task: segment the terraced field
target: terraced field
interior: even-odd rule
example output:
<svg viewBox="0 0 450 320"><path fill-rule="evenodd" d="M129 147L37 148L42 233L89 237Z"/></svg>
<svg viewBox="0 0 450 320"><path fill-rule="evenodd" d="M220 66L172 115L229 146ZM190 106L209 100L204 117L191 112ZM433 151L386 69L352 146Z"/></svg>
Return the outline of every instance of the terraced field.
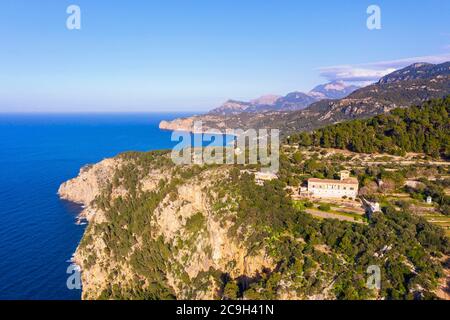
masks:
<svg viewBox="0 0 450 320"><path fill-rule="evenodd" d="M294 201L295 204L299 209L304 211L319 219L336 219L342 221L357 223L366 223L367 219L363 208L353 208L343 205L337 205L336 203L318 202L315 201L311 202L309 206L304 204L308 203L300 200L301 201ZM329 210L320 209L324 207L329 207Z"/></svg>
<svg viewBox="0 0 450 320"><path fill-rule="evenodd" d="M445 229L446 234L449 238L450 236L450 217L437 213L433 213L435 214L424 214L423 216L427 221L436 225L438 225Z"/></svg>

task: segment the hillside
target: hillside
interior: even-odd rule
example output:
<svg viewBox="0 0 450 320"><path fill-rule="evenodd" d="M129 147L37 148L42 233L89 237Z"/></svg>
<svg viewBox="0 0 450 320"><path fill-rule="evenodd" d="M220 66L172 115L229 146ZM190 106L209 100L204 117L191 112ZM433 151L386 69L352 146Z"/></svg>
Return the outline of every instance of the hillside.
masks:
<svg viewBox="0 0 450 320"><path fill-rule="evenodd" d="M401 81L406 81L422 79L427 79L432 78L438 76L443 76L450 75L450 62L440 64L436 65L428 63L416 63L403 69L394 72L380 79L379 84L386 84Z"/></svg>
<svg viewBox="0 0 450 320"><path fill-rule="evenodd" d="M413 215L406 209L399 211L388 207L383 214L374 215L369 223L354 223L328 219L315 219L294 203L285 187L294 173L329 175L340 168L315 165L309 160L300 161L294 154L283 154L279 179L260 185L255 184L253 175L236 166L174 166L166 152L127 153L83 169L78 177L62 185L59 191L60 197L87 205L83 213L89 220L89 225L75 254L75 260L82 267L83 299L367 299L378 298L395 299L432 298L443 273L438 257L449 252L449 243L442 230ZM366 270L369 265L378 265L383 275L382 289L378 292L365 287Z"/></svg>
<svg viewBox="0 0 450 320"><path fill-rule="evenodd" d="M379 153L402 154L409 152L424 153L436 157L450 157L450 123L449 119L450 105L450 96L444 99L433 100L422 105L403 109L394 109L388 114L381 115L364 120L354 120L325 127L310 133L292 134L289 140L293 143L298 143L303 146L318 146L326 148L332 148L347 149L351 151L367 153Z"/></svg>
<svg viewBox="0 0 450 320"><path fill-rule="evenodd" d="M404 108L414 105L419 105L428 100L447 96L450 92L450 63L438 64L440 65L415 64L385 77L377 83L357 90L345 98L337 100L323 100L312 104L304 110L287 112L273 111L254 113L245 112L227 116L197 116L186 119L180 119L170 122L162 122L160 126L162 129L175 130L193 130L188 124L194 121L203 121L205 128L224 130L224 128L242 129L275 128L280 129L284 135L300 131L310 131L331 124L353 119L361 119L389 112L397 108ZM412 74L408 76L404 73ZM180 120L189 120L184 122Z"/></svg>

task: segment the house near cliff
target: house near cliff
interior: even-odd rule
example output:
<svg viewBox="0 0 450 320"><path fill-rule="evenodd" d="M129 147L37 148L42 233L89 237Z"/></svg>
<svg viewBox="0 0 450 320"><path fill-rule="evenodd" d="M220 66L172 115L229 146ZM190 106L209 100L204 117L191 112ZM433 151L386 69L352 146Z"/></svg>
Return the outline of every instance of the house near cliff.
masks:
<svg viewBox="0 0 450 320"><path fill-rule="evenodd" d="M276 174L269 172L256 171L248 170L241 170L241 173L245 173L252 174L255 176L255 183L258 185L263 186L265 182L274 180L278 179L278 176Z"/></svg>
<svg viewBox="0 0 450 320"><path fill-rule="evenodd" d="M276 174L269 172L259 172L259 171L255 173L255 180L256 184L263 186L266 181L270 181L278 179L278 177Z"/></svg>
<svg viewBox="0 0 450 320"><path fill-rule="evenodd" d="M341 198L345 197L355 199L358 195L359 186L357 178L350 177L350 172L346 170L340 172L340 180L326 179L318 179L314 178L308 179L308 187L307 187L309 195L313 197L324 198Z"/></svg>

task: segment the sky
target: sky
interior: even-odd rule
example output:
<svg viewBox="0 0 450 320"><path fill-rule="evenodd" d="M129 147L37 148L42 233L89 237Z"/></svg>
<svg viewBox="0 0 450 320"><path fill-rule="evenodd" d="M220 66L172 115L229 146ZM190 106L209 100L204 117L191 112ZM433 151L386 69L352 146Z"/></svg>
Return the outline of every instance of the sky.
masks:
<svg viewBox="0 0 450 320"><path fill-rule="evenodd" d="M2 0L0 6L0 113L29 112L145 112L204 111L216 107L228 99L249 100L265 94L283 95L293 91L308 91L319 84L334 80L344 80L348 82L373 82L383 75L414 62L425 61L437 63L450 60L450 0L409 1L403 0L312 1L288 0L94 0ZM81 11L81 30L69 30L66 26L67 6L78 5ZM378 5L381 10L381 30L369 30L366 26L368 5Z"/></svg>

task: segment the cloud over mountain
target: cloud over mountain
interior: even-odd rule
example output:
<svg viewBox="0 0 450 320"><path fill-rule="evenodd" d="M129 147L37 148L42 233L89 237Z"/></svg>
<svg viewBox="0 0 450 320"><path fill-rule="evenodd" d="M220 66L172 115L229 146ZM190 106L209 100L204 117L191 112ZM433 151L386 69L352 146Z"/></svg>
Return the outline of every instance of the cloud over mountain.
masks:
<svg viewBox="0 0 450 320"><path fill-rule="evenodd" d="M338 66L325 68L321 68L320 75L330 81L345 81L352 82L371 81L375 81L384 76L396 70L395 68L390 68L377 70L375 69L356 67L348 65L344 66Z"/></svg>
<svg viewBox="0 0 450 320"><path fill-rule="evenodd" d="M319 68L320 75L330 81L338 81L340 80L350 82L372 82L377 81L382 77L417 61L429 63L441 63L450 60L450 53L445 54L434 55L399 59L375 62L371 63L354 65L343 65Z"/></svg>

